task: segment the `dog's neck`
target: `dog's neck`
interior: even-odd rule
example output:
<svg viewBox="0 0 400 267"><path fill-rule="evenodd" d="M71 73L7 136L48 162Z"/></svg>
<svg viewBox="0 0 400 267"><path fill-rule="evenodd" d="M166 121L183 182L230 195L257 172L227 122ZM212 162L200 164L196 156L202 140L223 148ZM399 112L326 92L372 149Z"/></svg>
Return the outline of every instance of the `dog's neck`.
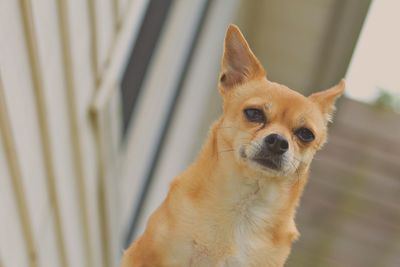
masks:
<svg viewBox="0 0 400 267"><path fill-rule="evenodd" d="M237 211L237 213L247 216L252 215L245 213L251 209L258 209L265 213L266 218L271 227L275 225L287 225L293 223L294 212L302 192L308 176L307 167L302 168L292 176L284 177L270 177L260 172L249 170L248 167L239 165L235 159L234 152L219 138L218 133L220 126L220 120L211 128L210 135L197 160L187 171L184 175L191 180L191 191L195 192L194 197L201 201L202 198L213 205L221 205L221 210Z"/></svg>

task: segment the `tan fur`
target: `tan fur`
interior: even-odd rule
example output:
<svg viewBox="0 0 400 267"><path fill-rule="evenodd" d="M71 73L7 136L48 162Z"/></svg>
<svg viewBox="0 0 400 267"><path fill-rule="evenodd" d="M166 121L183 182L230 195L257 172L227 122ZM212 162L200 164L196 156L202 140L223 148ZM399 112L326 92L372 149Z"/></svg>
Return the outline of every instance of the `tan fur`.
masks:
<svg viewBox="0 0 400 267"><path fill-rule="evenodd" d="M315 94L307 98L282 85L268 81L265 77L265 71L248 46L244 38L236 26L231 25L227 33L221 71L219 88L224 100L224 113L211 128L208 139L195 162L184 172L173 180L167 198L151 217L143 235L128 248L123 257L121 267L174 267L249 266L278 267L283 266L289 254L292 243L299 235L294 223L295 211L307 180L309 167L313 156L326 140L326 126L334 105L336 98L342 94L344 87L343 82L329 90ZM255 144L271 133L278 133L286 137L289 143L287 170L274 170L259 166L241 154L250 153ZM249 107L256 107L264 110L267 117L267 123L262 125L246 121L242 111ZM312 143L303 144L293 133L294 129L305 125L313 130L316 138Z"/></svg>

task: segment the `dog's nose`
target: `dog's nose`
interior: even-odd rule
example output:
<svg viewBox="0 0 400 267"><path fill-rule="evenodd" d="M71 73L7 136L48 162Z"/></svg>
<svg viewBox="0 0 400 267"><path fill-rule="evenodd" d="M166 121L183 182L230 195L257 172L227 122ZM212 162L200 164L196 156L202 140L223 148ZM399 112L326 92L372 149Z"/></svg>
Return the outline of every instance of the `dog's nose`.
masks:
<svg viewBox="0 0 400 267"><path fill-rule="evenodd" d="M265 144L268 150L275 154L281 155L282 154L288 150L289 146L288 142L286 138L278 134L269 134L265 139Z"/></svg>

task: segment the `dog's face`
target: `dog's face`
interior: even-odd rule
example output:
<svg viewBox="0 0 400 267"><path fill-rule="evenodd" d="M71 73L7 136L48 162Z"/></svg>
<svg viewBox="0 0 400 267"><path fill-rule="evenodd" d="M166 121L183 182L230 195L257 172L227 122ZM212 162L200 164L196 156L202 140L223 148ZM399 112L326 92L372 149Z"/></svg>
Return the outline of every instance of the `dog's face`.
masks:
<svg viewBox="0 0 400 267"><path fill-rule="evenodd" d="M334 101L342 94L344 87L344 82L328 90L306 97L282 85L268 81L265 77L265 71L257 59L251 51L244 38L236 26L230 26L225 39L225 44L219 88L224 100L224 112L222 124L218 133L234 152L237 163L251 170L259 171L271 176L289 176L297 172L301 168L307 169L316 151L321 148L326 139L327 124L334 109Z"/></svg>

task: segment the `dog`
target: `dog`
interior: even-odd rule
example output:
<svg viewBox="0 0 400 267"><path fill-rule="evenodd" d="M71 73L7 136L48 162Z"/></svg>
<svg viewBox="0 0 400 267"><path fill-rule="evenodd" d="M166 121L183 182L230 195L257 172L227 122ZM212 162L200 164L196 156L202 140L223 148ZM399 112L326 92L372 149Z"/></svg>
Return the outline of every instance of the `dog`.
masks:
<svg viewBox="0 0 400 267"><path fill-rule="evenodd" d="M218 88L223 100L223 114L211 127L208 138L197 158L181 175L175 177L165 200L149 219L145 232L125 252L122 259L122 267L256 267L279 267L283 266L291 250L291 245L299 236L294 220L296 208L308 178L309 168L314 155L327 140L327 126L335 109L335 101L343 93L345 85L343 80L333 87L306 97L280 84L267 80L266 72L254 54L237 26L230 25L226 33Z"/></svg>

